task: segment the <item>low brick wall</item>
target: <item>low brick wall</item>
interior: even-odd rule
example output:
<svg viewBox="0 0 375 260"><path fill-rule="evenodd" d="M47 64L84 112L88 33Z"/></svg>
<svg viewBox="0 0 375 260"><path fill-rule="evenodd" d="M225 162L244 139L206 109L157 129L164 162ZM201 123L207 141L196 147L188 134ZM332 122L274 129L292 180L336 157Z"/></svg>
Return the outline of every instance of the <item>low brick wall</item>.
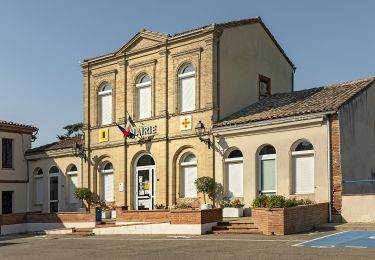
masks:
<svg viewBox="0 0 375 260"><path fill-rule="evenodd" d="M124 210L123 211L121 207L120 208L116 208L116 221L119 222L123 221L124 222L149 222L156 223L165 222L169 222L170 215L170 211L168 210Z"/></svg>
<svg viewBox="0 0 375 260"><path fill-rule="evenodd" d="M320 224L327 223L328 221L328 203L318 203L320 204L307 205L288 208L276 208L272 209L264 208L256 208L252 209L252 219L255 225L266 235L283 235L297 233L310 230Z"/></svg>
<svg viewBox="0 0 375 260"><path fill-rule="evenodd" d="M222 208L214 209L201 210L197 209L183 209L161 210L123 210L120 208L116 208L116 222L149 222L154 223L169 222L172 224L203 224L222 221Z"/></svg>
<svg viewBox="0 0 375 260"><path fill-rule="evenodd" d="M68 222L72 223L89 222L95 222L95 213L93 212L60 212L56 213L27 213L27 223L61 223Z"/></svg>

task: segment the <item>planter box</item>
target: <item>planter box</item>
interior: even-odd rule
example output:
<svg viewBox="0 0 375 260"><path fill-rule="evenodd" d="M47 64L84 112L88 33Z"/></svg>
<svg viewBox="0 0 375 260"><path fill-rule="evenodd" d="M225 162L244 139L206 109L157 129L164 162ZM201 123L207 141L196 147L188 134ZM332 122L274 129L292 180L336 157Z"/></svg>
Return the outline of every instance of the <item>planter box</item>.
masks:
<svg viewBox="0 0 375 260"><path fill-rule="evenodd" d="M111 217L112 219L116 219L116 210L111 210Z"/></svg>
<svg viewBox="0 0 375 260"><path fill-rule="evenodd" d="M288 208L275 208L271 209L265 208L252 208L252 219L255 225L266 235L283 235L297 233L310 230L317 226L328 222L328 203L320 203L318 204L299 206Z"/></svg>
<svg viewBox="0 0 375 260"><path fill-rule="evenodd" d="M102 213L102 219L110 219L111 217L111 210L103 210Z"/></svg>
<svg viewBox="0 0 375 260"><path fill-rule="evenodd" d="M235 218L242 217L243 215L243 208L239 208L227 207L228 208L223 208L223 217L226 218Z"/></svg>

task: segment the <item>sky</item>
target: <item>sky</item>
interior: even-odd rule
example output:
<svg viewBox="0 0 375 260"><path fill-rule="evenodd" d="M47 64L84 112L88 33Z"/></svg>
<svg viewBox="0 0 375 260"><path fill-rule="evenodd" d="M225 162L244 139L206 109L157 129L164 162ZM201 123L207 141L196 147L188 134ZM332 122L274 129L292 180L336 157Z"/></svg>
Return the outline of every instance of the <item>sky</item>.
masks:
<svg viewBox="0 0 375 260"><path fill-rule="evenodd" d="M273 0L254 1L218 0L214 1L194 0L185 1L155 0L120 1L110 0L66 0L62 1L52 0L0 0L0 119L33 125L39 128L38 138L33 147L56 141L56 134L63 134L62 126L82 121L83 109L83 80L79 63L84 59L101 55L117 50L143 28L170 34L209 24L260 16L297 68L295 76L295 90L303 89L375 75L375 20L374 15L375 1L369 0L354 1L337 0L323 1Z"/></svg>

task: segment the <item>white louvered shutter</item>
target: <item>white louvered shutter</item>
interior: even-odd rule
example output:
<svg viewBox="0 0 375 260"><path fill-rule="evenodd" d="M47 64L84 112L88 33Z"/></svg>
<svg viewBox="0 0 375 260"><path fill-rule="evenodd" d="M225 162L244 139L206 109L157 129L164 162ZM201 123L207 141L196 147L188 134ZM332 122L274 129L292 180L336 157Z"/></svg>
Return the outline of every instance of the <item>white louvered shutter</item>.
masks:
<svg viewBox="0 0 375 260"><path fill-rule="evenodd" d="M304 194L309 193L314 193L314 156L312 155L309 155L305 156L297 156L293 157L294 178L295 192L296 193L300 193Z"/></svg>
<svg viewBox="0 0 375 260"><path fill-rule="evenodd" d="M196 97L195 88L195 77L191 77L187 78L183 78L181 79L180 88L180 94L181 112L190 111L195 110L195 101Z"/></svg>
<svg viewBox="0 0 375 260"><path fill-rule="evenodd" d="M112 201L114 200L113 196L114 192L113 175L112 173L108 174L103 174L103 184L104 200L107 201Z"/></svg>
<svg viewBox="0 0 375 260"><path fill-rule="evenodd" d="M147 118L151 117L151 86L147 86L149 87L142 87L138 89L138 94L139 92L138 99L139 97L138 104L138 116L141 120L143 118Z"/></svg>
<svg viewBox="0 0 375 260"><path fill-rule="evenodd" d="M76 200L75 194L74 194L78 186L78 177L75 173L74 175L69 175L69 190L70 200L69 198L70 203L77 203L77 198Z"/></svg>
<svg viewBox="0 0 375 260"><path fill-rule="evenodd" d="M268 192L272 192L276 191L276 163L275 165L276 161L275 159L269 159L265 160L261 160L261 191Z"/></svg>
<svg viewBox="0 0 375 260"><path fill-rule="evenodd" d="M35 178L35 190L36 188L35 196L36 194L35 203L38 204L42 204L43 202L43 193L44 191L43 186L43 182L44 178Z"/></svg>
<svg viewBox="0 0 375 260"><path fill-rule="evenodd" d="M242 197L243 195L243 163L241 162L230 162L232 163L228 163L228 168L227 172L228 176L227 181L228 179L228 196L233 197Z"/></svg>
<svg viewBox="0 0 375 260"><path fill-rule="evenodd" d="M193 166L184 166L183 169L183 187L184 191L183 193L183 197L188 198L195 198L197 197L197 193L194 182L197 178L197 166L195 165Z"/></svg>
<svg viewBox="0 0 375 260"><path fill-rule="evenodd" d="M104 125L111 124L112 122L112 95L103 95L105 96L101 96L101 124Z"/></svg>

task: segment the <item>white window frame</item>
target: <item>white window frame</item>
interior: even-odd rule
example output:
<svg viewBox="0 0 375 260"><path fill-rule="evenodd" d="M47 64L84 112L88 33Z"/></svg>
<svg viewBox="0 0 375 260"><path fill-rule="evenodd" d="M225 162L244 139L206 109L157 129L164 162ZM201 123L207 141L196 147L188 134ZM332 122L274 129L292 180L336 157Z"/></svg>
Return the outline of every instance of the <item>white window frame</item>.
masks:
<svg viewBox="0 0 375 260"><path fill-rule="evenodd" d="M68 184L69 183L68 191L69 197L69 203L71 204L75 204L79 202L77 199L73 199L72 201L71 196L71 183L69 180ZM77 185L76 190L78 187L78 171L68 171L67 174L68 178L72 178L70 177L75 176L77 177Z"/></svg>
<svg viewBox="0 0 375 260"><path fill-rule="evenodd" d="M151 118L152 116L152 94L153 96L152 89L152 81L150 77L147 74L140 77L140 81L145 76L149 77L150 81L145 82L136 84L136 89L137 101L136 103L137 119L144 119ZM140 96L139 90L143 88L150 88L150 115L147 117L140 117L140 109L141 105Z"/></svg>
<svg viewBox="0 0 375 260"><path fill-rule="evenodd" d="M293 163L292 164L292 194L300 195L305 194L313 194L315 193L315 151L313 150L305 150L303 151L292 151L291 153L292 157L292 161L293 161L295 157L302 156L306 156L311 155L313 156L314 164L313 174L314 182L314 191L306 193L307 192L297 192L296 189L296 184L295 180L296 174Z"/></svg>
<svg viewBox="0 0 375 260"><path fill-rule="evenodd" d="M229 190L229 179L228 164L233 163L237 163L242 162L242 168L243 166L243 157L237 157L233 158L227 158L224 160L225 164L225 192L226 196L228 196ZM242 189L242 194L240 195L233 195L233 198L242 198L244 195L244 186ZM242 170L242 180L243 180L244 174L243 168ZM243 182L242 181L242 186L243 184Z"/></svg>
<svg viewBox="0 0 375 260"><path fill-rule="evenodd" d="M277 194L277 158L276 154L269 154L265 155L259 155L258 166L259 164L258 173L259 179L258 183L259 187L258 192L260 194L274 193ZM260 163L265 160L275 160L275 190L266 190L262 191L261 189L262 179L262 164Z"/></svg>
<svg viewBox="0 0 375 260"><path fill-rule="evenodd" d="M114 197L115 193L114 178L114 170L112 169L108 169L110 170L101 170L102 186L102 199L106 201L107 202L113 202L115 201ZM107 174L112 174L113 176L113 180L112 184L113 188L112 194L113 192L112 200L105 200L105 192L104 187L105 189L104 182L104 175L106 175ZM106 165L105 163L104 167ZM112 166L113 168L113 165Z"/></svg>
<svg viewBox="0 0 375 260"><path fill-rule="evenodd" d="M98 92L99 100L99 118L100 124L101 126L108 125L112 124L113 118L113 101L112 90L112 86L108 84L106 84L101 87L102 90L107 85L111 87L111 89L110 90L100 91ZM102 98L106 96L111 96L111 112L110 110L111 116L111 122L109 123L103 124L103 113Z"/></svg>
<svg viewBox="0 0 375 260"><path fill-rule="evenodd" d="M198 169L197 164L198 166L197 159L196 161L190 162L181 162L180 165L180 191L182 190L184 190L184 192L183 196L181 196L181 191L180 194L180 198L185 198L187 199L192 198L196 198L198 197L198 193L194 196L193 197L189 197L185 196L185 189L184 189L185 183L185 178L182 178L183 168L186 167L195 166L197 171L197 179L198 177ZM185 159L191 154L189 154L183 158L185 158ZM193 155L195 158L196 159L195 155Z"/></svg>
<svg viewBox="0 0 375 260"><path fill-rule="evenodd" d="M178 93L179 105L178 107L179 113L183 113L192 111L196 110L197 100L196 79L195 74L196 76L196 72L194 66L191 64L188 65L183 67L181 71L185 69L185 68L189 66L193 66L194 70L195 71L184 73L179 73L178 76ZM195 79L194 84L195 99L194 100L194 106L193 110L188 110L182 111L182 93L181 89L182 85L182 80L180 80L185 78L193 78Z"/></svg>
<svg viewBox="0 0 375 260"><path fill-rule="evenodd" d="M34 197L35 195L34 200L34 205L43 205L44 200L44 196L43 195L41 202L37 201L37 184L36 179L44 179L44 171L43 174L35 174L35 173L33 174L34 182ZM43 192L44 194L44 182L42 182Z"/></svg>

